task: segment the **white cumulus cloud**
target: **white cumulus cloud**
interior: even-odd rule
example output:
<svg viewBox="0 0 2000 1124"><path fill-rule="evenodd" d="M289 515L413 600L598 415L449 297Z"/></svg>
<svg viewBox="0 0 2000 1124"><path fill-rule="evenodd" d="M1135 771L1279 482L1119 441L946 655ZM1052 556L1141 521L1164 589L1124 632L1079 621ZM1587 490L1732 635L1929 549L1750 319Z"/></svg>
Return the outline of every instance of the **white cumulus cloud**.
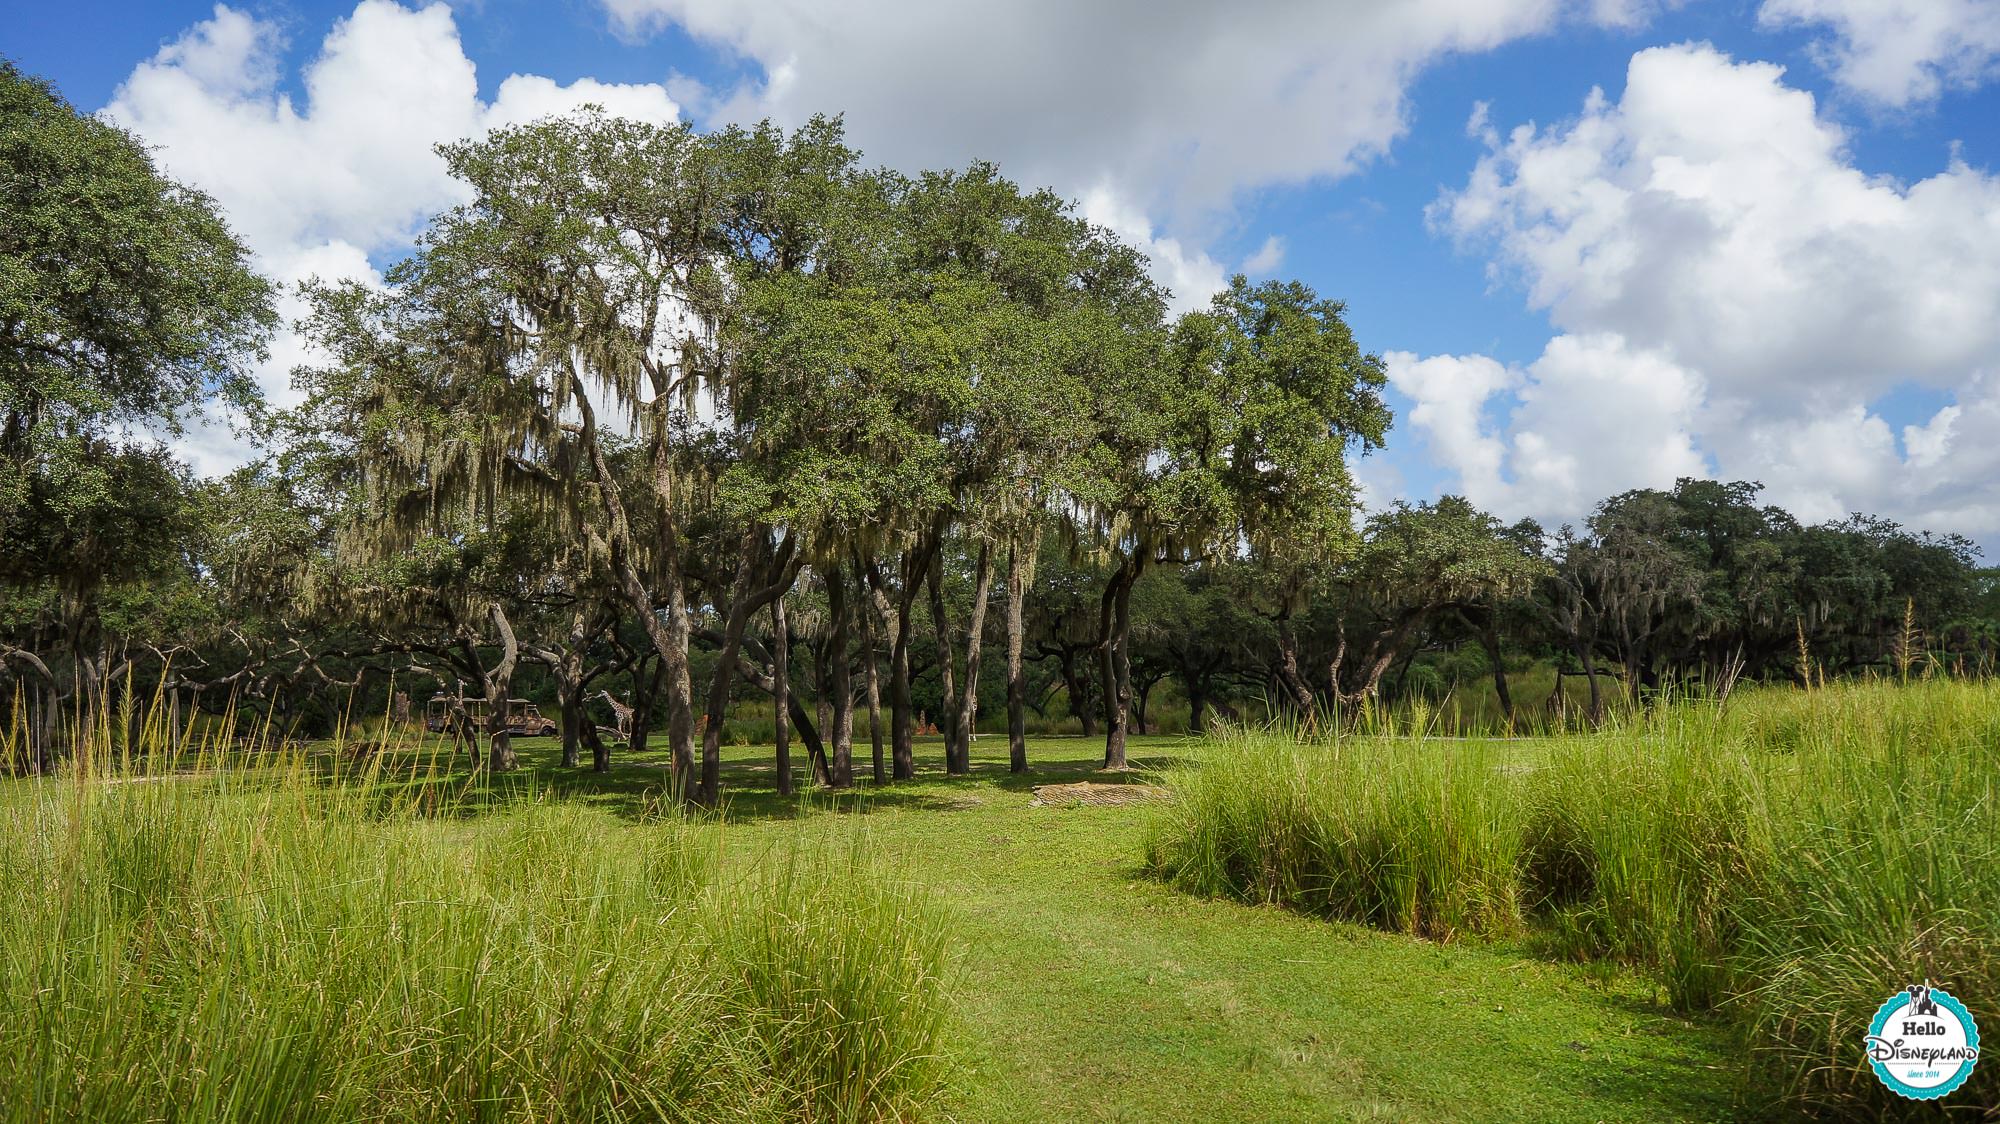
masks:
<svg viewBox="0 0 2000 1124"><path fill-rule="evenodd" d="M1578 117L1555 128L1490 129L1490 111L1474 117L1490 148L1462 189L1445 194L1431 214L1442 231L1491 253L1497 276L1518 281L1559 330L1540 358L1520 372L1510 405L1493 379L1443 378L1436 371L1478 368L1479 357L1397 357L1390 367L1396 387L1419 403L1411 421L1475 494L1510 512L1573 519L1594 499L1628 486L1669 486L1678 475L1717 475L1764 480L1772 498L1813 519L1876 510L1923 525L1987 535L2000 532L2000 487L1989 471L2000 443L2000 316L2000 177L1955 161L1920 183L1902 184L1855 167L1843 133L1772 64L1736 61L1706 45L1684 44L1635 54L1619 99L1592 90ZM1901 433L1879 414L1883 400L1914 385L1951 393L1956 402ZM1481 391L1492 399L1471 410L1447 398Z"/></svg>
<svg viewBox="0 0 2000 1124"><path fill-rule="evenodd" d="M1992 0L1765 0L1758 11L1759 22L1767 27L1812 26L1827 33L1813 44L1816 58L1840 84L1867 99L1892 107L1934 99L1943 89L1973 87L2000 73L2000 4Z"/></svg>
<svg viewBox="0 0 2000 1124"><path fill-rule="evenodd" d="M1479 52L1574 21L1631 26L1653 7L1649 0L1296 0L1254 5L1036 0L984 4L898 0L600 0L621 33L637 39L670 25L751 64L752 78L738 87L702 91L685 82L704 118L798 123L814 113L844 113L853 138L871 159L907 169L961 165L974 158L995 159L1015 179L1077 195L1103 191L1172 240L1152 242L1159 274L1183 300L1199 303L1209 295L1186 287L1218 276L1200 260L1218 215L1244 191L1346 175L1387 151L1409 126L1406 87L1428 65L1450 54Z"/></svg>
<svg viewBox="0 0 2000 1124"><path fill-rule="evenodd" d="M1273 235L1266 238L1257 250L1244 260L1239 271L1253 277L1270 275L1276 272L1282 265L1285 259L1286 249L1285 241L1281 236Z"/></svg>
<svg viewBox="0 0 2000 1124"><path fill-rule="evenodd" d="M1711 473L1693 431L1703 395L1703 379L1659 353L1633 351L1616 335L1556 336L1533 363L1516 372L1483 355L1419 357L1403 351L1385 356L1391 386L1416 402L1408 421L1426 439L1434 459L1457 475L1458 489L1477 505L1510 515L1531 515L1549 520L1573 519L1607 494ZM1511 390L1512 409L1494 420L1500 399Z"/></svg>

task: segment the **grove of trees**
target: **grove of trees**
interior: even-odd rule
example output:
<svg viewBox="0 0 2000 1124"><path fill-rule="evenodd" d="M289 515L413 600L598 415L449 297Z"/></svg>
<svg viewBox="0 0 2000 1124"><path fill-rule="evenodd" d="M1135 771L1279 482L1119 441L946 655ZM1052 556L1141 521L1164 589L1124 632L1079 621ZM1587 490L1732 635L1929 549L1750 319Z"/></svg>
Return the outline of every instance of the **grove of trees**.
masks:
<svg viewBox="0 0 2000 1124"><path fill-rule="evenodd" d="M1504 721L1539 700L1515 699L1508 671L1538 663L1584 685L1577 721L1597 721L1616 692L1636 702L1676 689L1925 667L1989 673L2000 604L1971 544L1866 517L1810 527L1759 501L1758 485L1698 480L1610 497L1578 528L1504 523L1455 497L1361 513L1349 462L1386 441L1383 363L1354 340L1341 305L1298 283L1234 281L1205 308L1174 317L1139 252L1050 192L1023 190L990 164L912 176L864 165L835 119L700 132L585 113L501 130L442 150L470 201L437 217L380 285L312 284L303 330L321 358L293 375L304 404L271 411L250 377L276 324L273 291L205 197L162 176L136 139L74 110L47 84L0 63L0 719L13 770L44 769L83 746L136 743L143 723L223 715L301 737L439 693L476 768L512 769L511 699L533 697L558 714L565 765L611 768L610 699L631 708L631 748L663 738L685 799L714 803L730 724L768 715L782 790L794 785L794 740L816 784L911 777L919 732L935 725L947 773L968 772L975 732L1004 715L1012 769L1029 769L1028 729L1066 718L1123 768L1128 734L1158 727L1159 699L1177 698L1185 727L1271 712L1308 724L1489 678ZM197 479L164 443L196 419L222 415L255 434L263 457L221 479Z"/></svg>

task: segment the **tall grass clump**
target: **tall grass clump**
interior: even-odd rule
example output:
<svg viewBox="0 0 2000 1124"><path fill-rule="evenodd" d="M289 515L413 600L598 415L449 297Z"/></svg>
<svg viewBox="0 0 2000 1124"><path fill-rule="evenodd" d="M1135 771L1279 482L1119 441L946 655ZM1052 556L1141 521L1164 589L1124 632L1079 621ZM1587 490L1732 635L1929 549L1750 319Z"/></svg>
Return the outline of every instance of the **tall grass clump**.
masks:
<svg viewBox="0 0 2000 1124"><path fill-rule="evenodd" d="M1735 916L1733 1008L1748 1030L1755 1063L1769 1086L1865 1116L1885 1105L1885 1095L1856 1049L1875 1008L1896 989L1926 979L1957 996L1988 1026L2000 1025L2000 690L1984 684L1926 682L1903 686L1830 688L1809 699L1756 697L1736 731L1742 757L1768 766L1754 785L1751 813L1770 825ZM1946 1103L2000 1115L2000 1069L1988 1058Z"/></svg>
<svg viewBox="0 0 2000 1124"><path fill-rule="evenodd" d="M1741 692L1726 713L1698 700L1660 706L1590 735L1501 744L1368 736L1312 745L1275 735L1246 735L1220 748L1213 763L1176 775L1177 802L1159 815L1146 849L1152 869L1188 891L1266 902L1428 937L1518 935L1556 957L1632 964L1655 975L1673 1008L1714 1012L1739 1031L1748 1099L1833 1115L1874 1117L1913 1109L1878 1084L1862 1055L1867 1023L1880 1003L1908 984L1928 980L2000 1025L2000 687L1979 682L1926 681ZM1985 1062L1948 1103L1990 1113L2000 1108L2000 1068Z"/></svg>
<svg viewBox="0 0 2000 1124"><path fill-rule="evenodd" d="M0 1120L861 1120L921 1116L945 1084L946 943L935 909L846 846L810 847L784 863L722 863L715 830L672 820L631 825L602 812L520 796L497 801L398 797L379 777L327 782L309 769L276 767L242 772L48 778L0 787L0 1116Z"/></svg>
<svg viewBox="0 0 2000 1124"><path fill-rule="evenodd" d="M1169 880L1196 893L1291 906L1311 913L1444 940L1460 933L1500 934L1510 930L1519 916L1519 889L1511 867L1520 846L1521 819L1514 808L1488 798L1494 759L1484 746L1407 757L1389 768L1394 751L1386 741L1365 738L1313 745L1280 735L1249 733L1227 738L1211 763L1176 776L1177 798L1152 827L1147 846L1149 865Z"/></svg>

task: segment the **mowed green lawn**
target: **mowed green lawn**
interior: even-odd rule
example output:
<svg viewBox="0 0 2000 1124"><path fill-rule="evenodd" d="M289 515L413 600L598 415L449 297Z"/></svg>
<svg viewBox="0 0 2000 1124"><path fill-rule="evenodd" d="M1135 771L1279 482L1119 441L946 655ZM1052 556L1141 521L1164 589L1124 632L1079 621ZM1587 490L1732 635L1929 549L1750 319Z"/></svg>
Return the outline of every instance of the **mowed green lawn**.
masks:
<svg viewBox="0 0 2000 1124"><path fill-rule="evenodd" d="M1602 1120L1722 1119L1732 1115L1733 1062L1721 1027L1678 1018L1657 1003L1654 986L1637 975L1549 962L1517 944L1438 944L1236 903L1191 899L1148 878L1139 870L1148 806L1034 806L1032 786L1051 783L1149 781L1153 770L1218 750L1178 738L1137 739L1131 775L1097 773L1099 743L1081 738L1034 739L1031 776L1007 774L1004 738L983 737L975 746L972 778L945 779L938 741L919 742L920 778L835 798L820 792L781 802L772 789L768 747L726 749L727 813L715 829L734 862L781 861L789 848L835 846L860 832L883 865L931 889L959 932L962 1087L950 1106L959 1120L1339 1120L1343 1119ZM661 754L623 755L606 777L558 769L550 742L522 742L523 772L508 780L583 801L643 826L660 809L664 777Z"/></svg>

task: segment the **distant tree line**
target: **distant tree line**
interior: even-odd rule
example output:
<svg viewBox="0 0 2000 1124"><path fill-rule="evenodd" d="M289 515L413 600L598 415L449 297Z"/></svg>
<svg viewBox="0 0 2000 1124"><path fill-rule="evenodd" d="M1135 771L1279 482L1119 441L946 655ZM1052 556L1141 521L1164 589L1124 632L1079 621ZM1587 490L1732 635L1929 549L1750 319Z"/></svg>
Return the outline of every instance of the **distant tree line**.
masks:
<svg viewBox="0 0 2000 1124"><path fill-rule="evenodd" d="M136 141L8 66L0 78L0 442L0 723L14 768L41 769L77 747L138 742L141 724L228 713L306 736L393 706L390 691L441 696L476 767L513 768L510 702L525 693L557 708L565 764L609 769L606 698L631 708L634 747L663 737L686 799L715 802L725 725L753 709L770 714L781 788L794 784L793 744L818 784L911 776L919 726L936 725L947 772L965 773L980 718L1005 714L1012 768L1027 769L1030 715L1071 714L1117 769L1158 685L1172 683L1194 729L1253 705L1313 723L1435 688L1444 654L1476 650L1510 719L1509 662L1537 658L1583 677L1589 722L1616 690L1637 701L1678 686L1927 666L1987 673L1995 606L1970 544L1863 517L1811 528L1758 501L1756 485L1692 481L1608 499L1580 529L1503 523L1454 497L1359 516L1348 458L1380 447L1390 426L1381 361L1355 343L1339 304L1298 283L1234 281L1205 308L1172 317L1140 253L1051 192L1021 190L990 164L913 176L863 166L836 120L701 132L585 114L500 130L441 150L471 201L436 217L382 285L312 284L303 328L324 359L294 373L302 405L271 411L249 377L275 324L272 293L206 198L161 176ZM197 480L161 441L219 402L258 439L264 457L220 480Z"/></svg>

